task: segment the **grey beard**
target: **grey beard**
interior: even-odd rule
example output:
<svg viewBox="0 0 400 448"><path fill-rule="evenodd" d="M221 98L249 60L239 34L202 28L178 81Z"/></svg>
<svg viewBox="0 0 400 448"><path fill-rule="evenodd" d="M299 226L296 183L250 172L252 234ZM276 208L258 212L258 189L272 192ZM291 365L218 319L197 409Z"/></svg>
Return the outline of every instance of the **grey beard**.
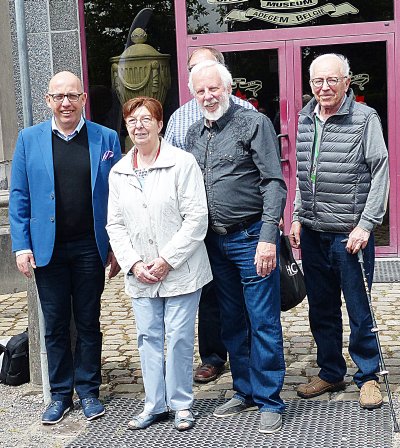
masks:
<svg viewBox="0 0 400 448"><path fill-rule="evenodd" d="M205 107L201 107L202 111L203 114L206 119L211 121L215 121L222 117L225 114L229 107L229 95L228 93L224 93L221 97L218 109L214 112L210 112L205 109Z"/></svg>

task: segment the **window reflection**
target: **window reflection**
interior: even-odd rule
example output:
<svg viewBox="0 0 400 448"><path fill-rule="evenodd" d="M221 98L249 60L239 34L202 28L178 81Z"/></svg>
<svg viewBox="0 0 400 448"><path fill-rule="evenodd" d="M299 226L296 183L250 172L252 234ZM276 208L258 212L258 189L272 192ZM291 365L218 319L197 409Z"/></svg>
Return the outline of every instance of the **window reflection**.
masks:
<svg viewBox="0 0 400 448"><path fill-rule="evenodd" d="M279 118L279 89L278 66L278 54L277 50L258 50L254 51L228 52L224 53L225 61L227 66L231 72L234 81L233 86L233 94L252 103L255 108L269 117L276 127L278 134L280 129Z"/></svg>
<svg viewBox="0 0 400 448"><path fill-rule="evenodd" d="M173 6L170 2L162 0L152 0L150 6L146 0L129 1L125 0L106 1L102 0L84 1L89 83L89 95L91 119L94 121L121 132L120 139L123 148L125 138L127 134L121 119L121 106L111 82L111 64L110 59L123 53L131 25L136 16L143 8L151 6L154 10L146 27L148 38L147 43L153 47L161 53L171 55L170 61L171 77L172 82L167 94L164 104L164 123L167 123L169 117L179 106L178 83L176 60L176 45L175 18Z"/></svg>

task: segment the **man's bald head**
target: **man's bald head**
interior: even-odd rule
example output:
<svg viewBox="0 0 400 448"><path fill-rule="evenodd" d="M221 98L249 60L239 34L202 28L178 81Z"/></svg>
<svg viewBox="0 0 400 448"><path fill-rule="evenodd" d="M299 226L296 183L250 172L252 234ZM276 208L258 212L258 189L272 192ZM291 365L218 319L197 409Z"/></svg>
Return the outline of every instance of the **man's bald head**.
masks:
<svg viewBox="0 0 400 448"><path fill-rule="evenodd" d="M76 87L79 92L83 92L82 84L80 79L73 73L68 71L61 71L54 75L51 79L49 83L49 88L48 92L51 93L58 85L66 83L76 84Z"/></svg>
<svg viewBox="0 0 400 448"><path fill-rule="evenodd" d="M56 124L60 131L67 135L75 130L81 118L84 107L86 103L87 95L83 90L81 80L74 74L68 71L62 71L53 76L49 83L49 89L46 98L47 106L52 109Z"/></svg>

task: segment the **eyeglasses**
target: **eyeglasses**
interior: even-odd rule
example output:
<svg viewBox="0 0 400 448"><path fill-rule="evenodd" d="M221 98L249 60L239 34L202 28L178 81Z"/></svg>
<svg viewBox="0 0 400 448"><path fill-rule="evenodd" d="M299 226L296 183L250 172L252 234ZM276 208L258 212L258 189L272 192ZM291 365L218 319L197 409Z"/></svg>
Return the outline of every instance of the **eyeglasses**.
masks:
<svg viewBox="0 0 400 448"><path fill-rule="evenodd" d="M144 116L144 117L136 119L137 118L131 118L126 121L126 126L129 127L135 127L139 121L143 126L148 127L152 122L153 121L153 117L149 116Z"/></svg>
<svg viewBox="0 0 400 448"><path fill-rule="evenodd" d="M53 101L57 103L63 102L65 97L67 97L68 101L73 102L78 102L78 99L79 101L81 95L83 95L83 91L82 93L76 93L58 94L54 94L48 93L48 96L52 97Z"/></svg>
<svg viewBox="0 0 400 448"><path fill-rule="evenodd" d="M337 77L319 78L315 78L310 80L310 82L314 87L321 88L323 85L325 81L329 87L335 86L342 80L347 78L347 76L342 76L344 77Z"/></svg>

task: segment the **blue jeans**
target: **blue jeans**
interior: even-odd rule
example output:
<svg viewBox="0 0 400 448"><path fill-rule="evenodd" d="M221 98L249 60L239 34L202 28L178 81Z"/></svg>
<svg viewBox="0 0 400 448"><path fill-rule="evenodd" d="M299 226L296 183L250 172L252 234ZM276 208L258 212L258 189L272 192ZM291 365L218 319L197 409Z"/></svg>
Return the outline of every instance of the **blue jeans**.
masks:
<svg viewBox="0 0 400 448"><path fill-rule="evenodd" d="M94 239L89 239L56 244L49 264L35 269L35 277L45 323L45 339L48 361L49 377L52 399L70 402L74 391L74 387L80 399L91 397L98 397L101 380L101 357L102 335L100 331L100 300L104 287L105 271ZM71 351L70 326L72 310L77 331L77 337L74 358Z"/></svg>
<svg viewBox="0 0 400 448"><path fill-rule="evenodd" d="M193 401L193 362L195 327L195 322L201 290L200 289L192 293L172 297L140 298L132 298L132 304L136 319L138 347L140 355L145 393L144 413L149 414L158 414L170 410L177 411L191 408ZM165 361L164 350L165 342L167 350L167 356Z"/></svg>
<svg viewBox="0 0 400 448"><path fill-rule="evenodd" d="M262 223L258 222L246 229L224 236L218 235L210 229L205 240L211 264L221 315L222 339L228 351L233 382L233 387L236 392L235 397L243 401L257 404L261 412L265 411L283 413L284 403L280 397L285 371L281 322L280 321L280 280L278 267L269 275L264 278L257 275L254 259ZM277 255L280 248L277 244Z"/></svg>
<svg viewBox="0 0 400 448"><path fill-rule="evenodd" d="M341 291L343 291L350 324L349 354L359 369L354 376L354 380L358 387L368 380L377 380L376 374L379 370L379 355L375 335L371 332L372 322L366 293L361 270L357 255L350 254L345 250L346 243L341 241L348 236L343 234L313 231L303 226L301 234L301 247L304 273L309 305L309 317L311 330L317 345L317 362L320 369L319 377L328 382L333 383L343 380L346 373L346 363L342 354L343 342L343 331L341 307ZM374 237L372 233L364 252L364 262L369 286L371 290L374 267Z"/></svg>

